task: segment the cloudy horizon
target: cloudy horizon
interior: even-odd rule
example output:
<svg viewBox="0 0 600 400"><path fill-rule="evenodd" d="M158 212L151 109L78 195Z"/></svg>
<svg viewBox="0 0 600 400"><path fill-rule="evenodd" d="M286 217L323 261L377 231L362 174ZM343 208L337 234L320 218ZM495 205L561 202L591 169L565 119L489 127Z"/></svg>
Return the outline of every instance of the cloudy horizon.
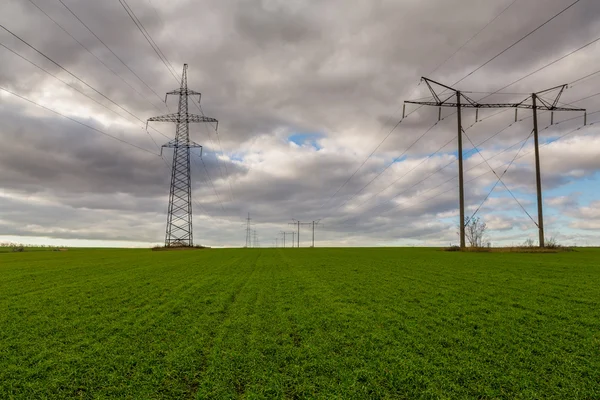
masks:
<svg viewBox="0 0 600 400"><path fill-rule="evenodd" d="M128 4L159 49L158 55L118 1L88 2L80 0L7 0L1 5L0 54L0 107L2 150L0 161L0 242L78 246L150 246L164 242L172 151L164 149L165 162L158 155L158 147L174 137L174 124L152 123L146 132L145 120L177 109L176 96L163 103L165 93L177 88L183 64L188 63L188 87L202 93L202 112L219 120L218 133L211 125L190 124L190 139L203 145L203 158L193 155L192 174L195 243L216 247L237 247L245 245L245 219L249 213L262 246L273 246L281 231L293 231L292 221L321 221L316 230L317 246L438 246L458 243L457 130L454 109L443 108L440 122L437 108L407 105L407 116L401 123L403 101L430 97L422 76L450 85L483 102L517 102L547 88L570 83L559 104L587 109L587 127L580 112L555 112L552 126L549 113L539 112L541 162L546 236L571 245L600 245L600 199L597 188L600 165L600 95L599 50L600 2L582 0L518 43L526 35L573 2L569 0L510 0L354 1L351 8L342 0L302 1L179 0L171 2L128 0ZM466 216L476 212L489 225L488 239L495 245L521 244L528 238L537 240L535 184L531 110L519 110L517 123L513 110L480 110L476 124L474 109L463 109ZM311 230L301 227L301 247L310 246ZM63 70L16 38L10 31L62 66ZM518 204L496 177L495 172L518 199ZM61 116L16 96L9 91L65 116ZM201 112L190 102L190 114ZM18 55L38 64L46 73Z"/></svg>

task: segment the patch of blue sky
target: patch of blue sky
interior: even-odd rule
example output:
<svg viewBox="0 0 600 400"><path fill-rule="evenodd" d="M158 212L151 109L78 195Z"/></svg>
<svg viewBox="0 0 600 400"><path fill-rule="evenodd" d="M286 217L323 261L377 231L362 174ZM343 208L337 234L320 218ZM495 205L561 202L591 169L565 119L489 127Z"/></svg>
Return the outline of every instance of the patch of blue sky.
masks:
<svg viewBox="0 0 600 400"><path fill-rule="evenodd" d="M398 159L394 159L394 163L400 163L405 161L409 159L410 158L420 158L428 156L430 154L417 154L415 155L411 155L410 157L406 155L404 155ZM456 151L449 151L445 152L439 151L441 152L436 153L434 157L441 157L445 155L450 155L454 157L454 158L458 158L458 152ZM465 157L466 153L464 153L463 159L465 159L468 157Z"/></svg>
<svg viewBox="0 0 600 400"><path fill-rule="evenodd" d="M592 201L598 199L600 196L600 186L597 184L600 179L600 173L595 171L591 176L582 178L574 178L568 183L552 189L544 190L544 198L552 197L567 196L577 192L580 204L588 204Z"/></svg>
<svg viewBox="0 0 600 400"><path fill-rule="evenodd" d="M233 161L241 162L245 159L244 158L242 154L235 153L231 153L233 154L229 154L229 158Z"/></svg>
<svg viewBox="0 0 600 400"><path fill-rule="evenodd" d="M311 146L318 150L322 148L317 141L325 136L321 133L303 132L297 132L287 137L288 141L296 144L299 146L307 146L305 145Z"/></svg>
<svg viewBox="0 0 600 400"><path fill-rule="evenodd" d="M404 155L403 156L399 158L395 158L393 162L396 163L401 163L407 160L408 158L408 156Z"/></svg>

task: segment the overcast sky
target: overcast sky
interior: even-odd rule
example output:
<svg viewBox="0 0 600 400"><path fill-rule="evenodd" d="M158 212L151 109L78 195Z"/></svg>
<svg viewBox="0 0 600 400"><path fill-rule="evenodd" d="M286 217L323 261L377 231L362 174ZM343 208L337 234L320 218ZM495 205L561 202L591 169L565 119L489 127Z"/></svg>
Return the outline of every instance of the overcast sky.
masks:
<svg viewBox="0 0 600 400"><path fill-rule="evenodd" d="M548 112L539 115L546 234L565 244L600 245L600 192L598 185L600 145L600 112L600 73L592 76L600 64L600 44L594 43L535 73L531 73L597 39L600 28L600 1L582 0L482 68L476 69L570 4L574 0L247 0L126 0L179 77L184 63L189 63L189 87L202 93L203 113L219 120L218 135L212 126L190 125L191 138L204 146L203 161L193 155L194 242L212 246L244 246L246 216L250 212L261 246L272 246L281 231L292 231L291 220L322 221L316 230L317 246L445 245L458 242L457 123L454 109L443 109L441 122L436 108L407 106L407 115L370 158L366 159L402 118L402 101L430 96L420 76L451 85L484 102L519 102L530 93L575 81L561 96L561 103L588 109L588 126L583 127L582 112L555 113L553 126ZM150 246L164 241L172 152L163 153L169 166L156 154L159 146L174 137L175 125L155 122L146 133L144 120L176 110L176 97L163 104L165 92L176 89L179 84L117 0L4 0L0 5L0 24L64 67L72 76L0 28L0 86L70 118L65 118L0 89L0 241L92 246ZM476 124L474 110L463 110L467 216L476 213L489 224L489 239L494 245L515 244L537 237L533 143L529 137L532 127L531 111L520 110L516 124L513 110L482 110ZM310 246L309 228L301 227L301 246ZM491 167L513 193L518 203L498 180ZM486 95L504 87L504 94ZM43 71L6 48L37 64ZM189 112L200 113L192 104Z"/></svg>

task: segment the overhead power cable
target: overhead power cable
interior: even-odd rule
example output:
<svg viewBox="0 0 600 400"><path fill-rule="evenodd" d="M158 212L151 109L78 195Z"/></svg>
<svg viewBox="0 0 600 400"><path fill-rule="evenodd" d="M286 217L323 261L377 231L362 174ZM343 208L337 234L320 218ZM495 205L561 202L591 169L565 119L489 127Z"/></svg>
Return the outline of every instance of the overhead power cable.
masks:
<svg viewBox="0 0 600 400"><path fill-rule="evenodd" d="M562 139L571 134L594 125L600 121L595 121L597 122L588 123L588 125L580 126L556 138L540 145L541 148ZM456 189L451 187L451 189L444 191L424 200L422 200L417 203L410 205L399 210L400 211L413 207L418 204L422 204L449 192L450 192ZM488 161L499 156L514 147L521 144L529 139L529 135L527 138L514 144L503 150L487 158ZM422 195L432 191L458 178L458 175L457 175L443 182L438 185L427 190L420 195ZM392 211L405 203L396 203L395 205L377 214L380 215ZM470 183L492 172L489 170L473 178L466 181L465 183ZM533 149L515 158L518 160L532 153ZM465 171L470 171L479 166L484 164L484 160L468 169ZM587 114L592 115L600 113L600 110ZM550 125L541 130L547 130L552 125ZM406 192L406 191L396 196L397 197ZM507 165L510 163L506 163L502 165ZM368 233L371 231L367 231L363 233Z"/></svg>
<svg viewBox="0 0 600 400"><path fill-rule="evenodd" d="M433 176L437 174L451 165L455 163L458 160L453 160L445 164L440 167L401 192L397 194L385 203L388 203L408 192L419 185L426 181ZM480 146L507 129L514 124L511 123L510 125L498 131L478 144L477 146ZM509 150L519 144L521 144L521 141L506 148L492 157L493 158ZM466 170L466 172L483 164L482 162ZM443 183L446 183L455 179L459 176L457 175ZM341 222L342 224L353 218L350 217ZM375 209L379 207L384 204L381 204L372 209ZM517 122L520 122L524 119L522 119Z"/></svg>
<svg viewBox="0 0 600 400"><path fill-rule="evenodd" d="M231 184L229 173L227 167L227 163L222 163L225 170L227 178L224 177L219 159L216 151L213 151L222 180L227 182L229 189L231 201L235 200L234 199L233 190ZM215 128L215 134L217 138L218 143L221 154L224 154L221 144L219 134ZM211 137L207 126L204 124L205 129L210 141L213 148L215 148L214 143ZM203 111L202 107L198 102L197 106L202 116L205 115Z"/></svg>
<svg viewBox="0 0 600 400"><path fill-rule="evenodd" d="M61 65L26 41L1 24L0 23L0 27L24 44L65 72L104 98L139 121L143 124L146 123L137 116L119 104L114 101L103 93L98 90L79 77L68 70ZM158 132L162 134L162 132L156 131ZM30 62L32 61L25 59ZM65 82L61 80L63 83ZM7 48L6 46L3 47Z"/></svg>
<svg viewBox="0 0 600 400"><path fill-rule="evenodd" d="M450 86L455 86L481 69L502 55L515 46L520 43L546 25L568 10L582 0L576 0L546 21L540 25L500 52L473 70Z"/></svg>
<svg viewBox="0 0 600 400"><path fill-rule="evenodd" d="M162 102L164 100L152 88L134 71L124 61L99 37L91 30L88 25L84 23L74 11L65 4L63 0L58 0L85 28L114 56L141 82Z"/></svg>
<svg viewBox="0 0 600 400"><path fill-rule="evenodd" d="M376 193L361 203L352 208L360 207L378 196L389 189L398 182L407 176L416 169L424 163L432 158L456 139L453 137L434 152L428 156L424 158L417 164L410 169L398 178L393 181L387 186Z"/></svg>
<svg viewBox="0 0 600 400"><path fill-rule="evenodd" d="M141 21L129 5L126 0L119 0L119 2L130 18L161 61L176 81L178 83L178 78L171 63L147 30ZM215 151L213 151L221 177L224 181L226 180L223 175L220 163ZM192 103L197 106L202 116L204 115L201 105L192 98ZM215 147L209 132L207 130L207 135L214 150ZM226 179L229 185L231 197L233 201L233 193L229 179ZM214 190L214 185L209 176L211 184ZM215 129L216 132L216 127L210 123ZM206 172L208 175L208 171L206 168ZM221 202L220 198L218 202ZM203 159L202 162L204 164ZM222 202L221 205L223 207Z"/></svg>
<svg viewBox="0 0 600 400"><path fill-rule="evenodd" d="M468 140L490 169L494 174L517 203L521 208L534 223L535 225L539 227L538 224L525 208L519 201L512 191L508 187L502 180L502 177L497 174L497 173L481 153L478 147L473 143L468 135L463 129L463 133ZM530 137L533 132L533 129L525 141L526 142ZM512 160L511 163L512 165Z"/></svg>
<svg viewBox="0 0 600 400"><path fill-rule="evenodd" d="M133 124L133 122L126 118L122 115L100 102L83 92L77 87L72 85L29 59L4 45L3 43L0 43L0 46L4 48L9 51L15 55L28 62L37 68L69 87L102 107L111 112L122 118L126 121ZM146 131L154 143L156 143L150 133Z"/></svg>
<svg viewBox="0 0 600 400"><path fill-rule="evenodd" d="M451 188L447 190L436 194L435 195L404 207L396 211L397 213L425 203L457 189L455 188ZM541 144L540 147L541 148L562 139L567 136L573 133L597 124L600 121L596 121L584 126L580 126L570 131L551 141ZM427 190L420 194L426 194L444 185L457 178L457 176L449 179L434 187ZM492 172L489 170L464 182L466 183L470 183L475 181ZM396 204L390 208L377 215L379 215L396 209L406 202L396 203ZM515 159L520 159L530 154L533 150L530 151L519 156ZM501 152L487 159L488 160L496 157L509 149L509 147ZM373 229L360 232L363 234L367 234L375 231L377 229ZM521 141L510 147L511 148L522 143ZM484 163L482 162L473 167L474 168ZM588 115L599 113L600 111L595 112ZM506 163L502 165L507 165L510 163Z"/></svg>
<svg viewBox="0 0 600 400"><path fill-rule="evenodd" d="M553 65L574 54L600 41L600 36L590 42L574 50L573 50L566 54L546 64L532 72L527 74L524 76L502 87L496 91L479 100L482 100L521 81L543 70L548 67ZM591 74L587 76L594 75ZM580 81L578 80L573 82Z"/></svg>
<svg viewBox="0 0 600 400"><path fill-rule="evenodd" d="M361 193L372 183L377 179L393 165L397 162L413 147L428 133L436 126L437 126L439 122L444 120L444 117L439 121L437 121L426 130L414 141L397 157L391 162L373 178L358 191L336 208L336 211L342 207Z"/></svg>
<svg viewBox="0 0 600 400"><path fill-rule="evenodd" d="M515 122L510 124L498 131L493 134L475 146L475 148L479 147L514 125L515 124L531 118L531 116L527 116L522 118ZM394 198L398 197L415 186L421 183L451 165L457 162L454 160L434 171L411 187L407 190L395 196ZM582 117L577 116L553 124L556 125L577 119ZM597 94L573 101L567 105L569 105L581 101L589 97L592 97L596 95L600 95L598 92ZM373 196L358 206L362 206L376 196ZM494 113L494 114L484 119L490 118L499 114L505 111ZM475 125L474 123L465 129L466 131ZM392 185L396 183L400 178L391 183ZM511 146L507 150L513 147L521 142ZM391 185L383 189L383 190L387 190ZM539 114L549 113L545 111ZM548 128L549 126L541 130L542 131ZM479 120L480 123L483 119ZM587 114L592 116L593 114ZM378 192L381 193L382 191Z"/></svg>
<svg viewBox="0 0 600 400"><path fill-rule="evenodd" d="M388 133L371 152L363 161L355 171L351 175L321 207L322 208L338 194L346 185L358 172L374 154L380 147L389 137L400 124L411 114L417 110L415 110L398 121L394 126Z"/></svg>
<svg viewBox="0 0 600 400"><path fill-rule="evenodd" d="M501 180L510 168L522 150L533 133L533 129L528 137L523 142L519 150L515 155L506 168L502 173L501 176L497 176L496 172L494 172L498 178L487 195L480 204L472 215L467 220L464 225L466 225L473 219L487 200L491 195L497 186L501 181ZM536 226L538 226L537 222L530 217ZM485 159L478 150L478 152L485 161ZM486 163L489 165L486 159ZM490 169L494 170L490 166ZM520 202L519 204L523 208Z"/></svg>
<svg viewBox="0 0 600 400"><path fill-rule="evenodd" d="M191 152L193 153L192 154L197 156L200 160L204 169L204 170L212 188L215 195L220 205L222 210L224 211L224 207L222 202L217 192L212 179L211 178L203 158L201 157L196 153ZM197 166L199 169L200 167L195 158L192 158Z"/></svg>
<svg viewBox="0 0 600 400"><path fill-rule="evenodd" d="M600 73L600 70L597 70L584 76L570 83L569 86L572 87L582 81L599 73Z"/></svg>
<svg viewBox="0 0 600 400"><path fill-rule="evenodd" d="M465 47L473 40L478 36L494 22L499 18L510 8L519 0L514 0L492 19L484 26L472 36L464 43L453 53L446 59L441 63L432 71L427 75L429 76L433 75L440 68L444 65Z"/></svg>
<svg viewBox="0 0 600 400"><path fill-rule="evenodd" d="M158 157L158 154L134 144L120 138L112 135L102 130L87 124L65 115L55 110L40 104L30 99L16 93L10 90L0 86L0 90L2 90L12 95L30 103L53 113L85 127L94 131L101 134L128 145L137 149L153 155Z"/></svg>
<svg viewBox="0 0 600 400"><path fill-rule="evenodd" d="M58 22L32 0L27 0L40 11L48 18L65 33L70 37L90 54L109 71L120 79L124 83L137 93L140 97L144 98L147 102L155 108L159 110L160 108L153 103L144 95L133 86L118 73L110 67L100 58L95 54L87 47L76 38L68 31Z"/></svg>
<svg viewBox="0 0 600 400"><path fill-rule="evenodd" d="M457 138L452 138L447 142L435 151L425 158L418 164L412 168L403 175L396 179L390 184L355 207L360 207L390 188L405 177L411 172L421 165L426 161L430 159L437 154L449 144ZM485 140L481 144L486 142L499 134L509 127L513 125L512 122L509 126L498 132L493 135ZM481 120L476 121L464 130L472 128L477 122L481 122ZM495 113L492 117L500 113Z"/></svg>
<svg viewBox="0 0 600 400"><path fill-rule="evenodd" d="M146 29L125 0L118 0L128 15L142 34L142 35L150 45L151 47L165 66L173 76L176 81L178 81L178 77L174 71L172 66L168 61L160 49L148 33Z"/></svg>
<svg viewBox="0 0 600 400"><path fill-rule="evenodd" d="M399 121L388 133L352 174L335 192L326 202L321 205L321 209L333 199L347 184L358 172L375 153L404 119L422 107L420 106L401 119ZM505 8L464 43L449 57L436 66L430 74L434 73L438 70L457 54L475 38L480 34L502 15L518 0L515 0ZM390 122L391 118L389 118L384 125ZM398 112L401 106L399 106L394 115ZM418 82L417 87L422 83Z"/></svg>

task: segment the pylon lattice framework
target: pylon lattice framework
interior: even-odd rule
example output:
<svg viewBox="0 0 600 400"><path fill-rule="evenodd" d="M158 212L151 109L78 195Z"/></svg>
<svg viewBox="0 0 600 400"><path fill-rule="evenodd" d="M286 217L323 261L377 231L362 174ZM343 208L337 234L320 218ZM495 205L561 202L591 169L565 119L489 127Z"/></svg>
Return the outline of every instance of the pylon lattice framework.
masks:
<svg viewBox="0 0 600 400"><path fill-rule="evenodd" d="M165 242L165 246L193 246L192 209L190 161L190 148L202 148L202 146L190 140L189 135L189 123L197 123L214 122L218 125L218 121L213 118L188 113L188 97L197 95L200 103L201 93L187 89L187 64L184 63L180 88L167 93L165 97L165 103L168 95L179 95L178 113L149 118L147 122L171 122L176 124L176 137L161 147L161 157L163 147L174 148L168 210Z"/></svg>

